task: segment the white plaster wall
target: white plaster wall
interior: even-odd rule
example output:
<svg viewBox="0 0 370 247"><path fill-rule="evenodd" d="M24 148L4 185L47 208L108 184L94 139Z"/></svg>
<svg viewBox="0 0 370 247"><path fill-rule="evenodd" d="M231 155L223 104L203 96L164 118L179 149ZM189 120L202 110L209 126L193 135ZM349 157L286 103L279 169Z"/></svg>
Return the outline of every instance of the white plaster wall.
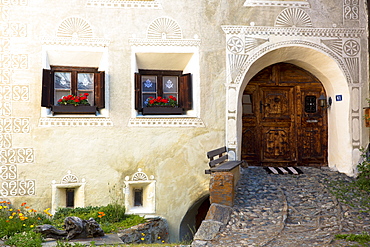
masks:
<svg viewBox="0 0 370 247"><path fill-rule="evenodd" d="M252 7L243 6L244 1L182 1L156 0L152 8L147 1L142 7L130 7L125 0L122 7L107 6L105 1L98 2L95 7L89 0L32 0L3 1L0 36L0 122L1 128L0 157L1 167L0 188L2 196L17 205L25 201L40 211L52 205L52 180L59 184L69 170L80 179L85 179L83 205L105 205L116 198L120 192L109 192L114 186L121 187L124 183L124 178L133 174L141 167L146 174L154 175L156 182L156 214L165 217L169 222L172 241L177 240L181 220L191 205L207 193L209 177L203 173L207 166L206 152L231 142L240 154L240 109L238 98L249 79L262 68L275 62L283 61L295 63L317 76L323 83L328 95L343 94L344 102L335 102L329 112L329 165L349 174L358 155L351 142L352 125L348 111L353 102L341 70L335 62L323 52L302 46L281 46L255 58L253 63L243 70L243 82L239 85L229 85L227 62L227 36L222 29L222 25L249 25L253 21L256 26L273 27L277 16L286 7L293 7L286 0L280 8L276 3L281 1L259 1ZM137 119L133 104L133 72L139 68L135 52L152 53L193 54L184 69L195 74L194 110L182 118ZM42 69L57 63L72 65L96 65L106 72L106 108L98 117L74 116L52 116L40 107ZM363 4L360 8L361 20L343 21L343 4L333 0L314 0L303 3L302 8L311 16L313 28L333 27L333 23L339 28L363 28L366 23ZM146 39L150 23L160 17L166 17L176 21L181 30L182 40L200 40L198 45L175 45L168 43L151 47L131 44L130 38ZM60 24L70 17L82 18L91 26L92 36L91 41L55 39ZM366 34L360 36L361 44L361 96L360 109L365 103L368 95L367 80L367 57ZM271 44L286 40L302 40L306 37L293 37L285 34L273 35L259 34ZM368 132L360 123L360 145L367 144ZM316 37L310 41L320 45L320 39ZM228 96L224 88L231 89L232 93ZM258 52L263 46L253 51Z"/></svg>

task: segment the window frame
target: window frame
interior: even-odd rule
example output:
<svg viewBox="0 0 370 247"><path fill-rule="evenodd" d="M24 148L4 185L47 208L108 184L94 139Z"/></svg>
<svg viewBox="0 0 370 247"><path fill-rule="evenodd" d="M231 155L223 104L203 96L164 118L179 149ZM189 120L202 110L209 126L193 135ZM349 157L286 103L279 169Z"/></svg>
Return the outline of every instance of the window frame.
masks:
<svg viewBox="0 0 370 247"><path fill-rule="evenodd" d="M146 76L150 75L153 76L157 76L157 97L159 96L163 97L163 82L162 78L165 76L178 76L178 87L177 91L178 97L178 107L185 111L191 110L193 105L192 100L193 102L192 95L192 74L189 73L183 74L183 71L175 70L153 70L139 69L139 72L135 73L135 109L141 113L145 107L143 106L142 97L143 93L142 86L142 76Z"/></svg>
<svg viewBox="0 0 370 247"><path fill-rule="evenodd" d="M43 69L42 86L42 93L41 106L49 108L55 113L66 114L89 114L96 113L97 109L105 108L105 71L98 71L98 68L92 67L83 67L61 66L50 66L50 69ZM94 105L90 106L80 107L81 106L73 107L69 107L72 109L68 111L67 107L55 105L54 98L55 89L54 86L54 76L55 72L71 72L71 94L77 95L77 73L94 73Z"/></svg>

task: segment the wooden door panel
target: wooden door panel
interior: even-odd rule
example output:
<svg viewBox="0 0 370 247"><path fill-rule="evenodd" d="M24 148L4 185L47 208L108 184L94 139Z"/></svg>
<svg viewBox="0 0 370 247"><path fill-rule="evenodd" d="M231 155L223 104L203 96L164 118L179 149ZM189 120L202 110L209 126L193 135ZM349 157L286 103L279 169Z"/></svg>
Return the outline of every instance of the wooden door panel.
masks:
<svg viewBox="0 0 370 247"><path fill-rule="evenodd" d="M324 153L323 150L323 146L321 143L322 137L321 132L321 128L317 127L312 127L310 128L305 128L302 132L303 137L302 140L302 150L300 154L301 156L302 162L312 161L317 160L317 159L322 157Z"/></svg>
<svg viewBox="0 0 370 247"><path fill-rule="evenodd" d="M278 66L279 72L279 83L299 83L301 82L306 83L315 82L319 82L317 78L310 74L306 71L294 65L290 64L281 64Z"/></svg>
<svg viewBox="0 0 370 247"><path fill-rule="evenodd" d="M309 165L316 164L321 166L327 163L326 159L327 153L327 142L326 109L321 108L317 104L316 106L316 110L310 108L309 104L306 102L307 98L312 97L310 98L316 97L316 103L318 99L324 92L321 86L316 85L311 85L310 87L302 88L300 89L301 101L301 116L299 124L298 133L298 140L301 144L299 147L299 151L300 162L305 165Z"/></svg>
<svg viewBox="0 0 370 247"><path fill-rule="evenodd" d="M293 155L294 151L292 148L292 144L295 144L294 140L292 140L291 127L279 128L264 126L262 129L262 162L286 162L295 160Z"/></svg>
<svg viewBox="0 0 370 247"><path fill-rule="evenodd" d="M293 98L294 87L260 87L260 112L261 116L259 124L261 131L261 162L281 162L294 161L296 156L296 151L294 148L296 144L296 141L294 132L295 120L292 116L294 111Z"/></svg>
<svg viewBox="0 0 370 247"><path fill-rule="evenodd" d="M243 122L242 145L242 159L253 165L271 165L276 166L307 165L322 166L327 164L327 110L318 106L318 98L325 93L323 86L316 77L304 70L292 64L279 63L268 67L260 71L255 77L251 79L244 92L243 99ZM244 98L254 98L249 103Z"/></svg>
<svg viewBox="0 0 370 247"><path fill-rule="evenodd" d="M245 160L249 160L251 164L252 163L256 163L260 158L259 156L260 152L259 148L257 130L256 126L244 126L243 129L242 143L243 147L243 152L242 159Z"/></svg>
<svg viewBox="0 0 370 247"><path fill-rule="evenodd" d="M291 121L292 111L292 94L293 88L266 87L262 87L260 90L262 91L262 97L260 105L260 110L262 114L262 121L274 121L278 120L280 121L285 119L287 121Z"/></svg>

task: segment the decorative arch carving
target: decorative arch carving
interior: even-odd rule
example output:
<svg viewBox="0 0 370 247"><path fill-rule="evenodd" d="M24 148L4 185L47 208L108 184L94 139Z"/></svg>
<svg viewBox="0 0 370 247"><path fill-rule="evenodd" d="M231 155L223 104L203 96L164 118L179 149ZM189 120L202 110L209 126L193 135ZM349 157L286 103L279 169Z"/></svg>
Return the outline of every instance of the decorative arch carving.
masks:
<svg viewBox="0 0 370 247"><path fill-rule="evenodd" d="M91 38L93 37L93 33L92 29L90 25L85 19L78 17L71 17L64 19L59 26L57 30L56 36L58 37L75 38Z"/></svg>
<svg viewBox="0 0 370 247"><path fill-rule="evenodd" d="M288 41L284 41L272 44L265 47L264 47L258 51L253 53L248 59L243 66L245 70L259 58L265 54L276 49L290 46L294 45L299 46L303 46L315 49L315 50L319 50L325 54L326 54L334 59L338 64L341 68L344 73L349 84L353 83L353 82L350 71L348 69L345 63L336 53L322 45L314 43L309 41L299 40L290 40ZM233 82L236 83L240 83L242 78L242 77L246 71L242 71L244 72L239 74Z"/></svg>
<svg viewBox="0 0 370 247"><path fill-rule="evenodd" d="M132 181L144 181L148 180L148 176L139 168L139 171L135 173L132 177Z"/></svg>
<svg viewBox="0 0 370 247"><path fill-rule="evenodd" d="M326 40L321 40L321 44L322 43L335 52L337 55L342 56L343 50L343 43L342 39L330 39Z"/></svg>
<svg viewBox="0 0 370 247"><path fill-rule="evenodd" d="M78 177L72 174L71 175L71 171L69 171L68 170L67 175L64 176L61 181L62 184L74 183L78 183L79 179L78 181Z"/></svg>
<svg viewBox="0 0 370 247"><path fill-rule="evenodd" d="M310 16L303 10L298 8L287 8L283 10L282 10L277 17L275 22L275 26L280 27L312 27L312 24Z"/></svg>
<svg viewBox="0 0 370 247"><path fill-rule="evenodd" d="M147 33L147 38L150 39L182 39L182 31L177 22L174 20L170 18L166 17L161 17L156 19L149 25Z"/></svg>

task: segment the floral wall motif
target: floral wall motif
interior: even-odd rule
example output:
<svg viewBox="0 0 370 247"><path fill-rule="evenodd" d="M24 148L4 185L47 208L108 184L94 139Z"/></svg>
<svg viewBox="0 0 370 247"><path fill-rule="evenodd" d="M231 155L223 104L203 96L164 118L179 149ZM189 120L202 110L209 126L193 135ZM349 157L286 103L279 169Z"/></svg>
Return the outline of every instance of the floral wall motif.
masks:
<svg viewBox="0 0 370 247"><path fill-rule="evenodd" d="M13 103L29 103L30 99L29 86L28 82L21 81L22 83L15 79L18 71L28 69L29 54L19 53L11 49L11 38L13 43L18 38L20 39L27 38L27 23L15 22L9 20L9 13L11 9L20 6L27 6L28 1L22 0L7 1L3 0L0 4L1 11L0 20L1 29L0 30L0 134L0 196L23 196L27 195L31 196L35 195L35 179L21 179L18 177L19 167L34 163L35 155L33 148L23 147L19 147L13 142L13 134L21 134L27 136L30 131L29 117L20 117L14 116Z"/></svg>

